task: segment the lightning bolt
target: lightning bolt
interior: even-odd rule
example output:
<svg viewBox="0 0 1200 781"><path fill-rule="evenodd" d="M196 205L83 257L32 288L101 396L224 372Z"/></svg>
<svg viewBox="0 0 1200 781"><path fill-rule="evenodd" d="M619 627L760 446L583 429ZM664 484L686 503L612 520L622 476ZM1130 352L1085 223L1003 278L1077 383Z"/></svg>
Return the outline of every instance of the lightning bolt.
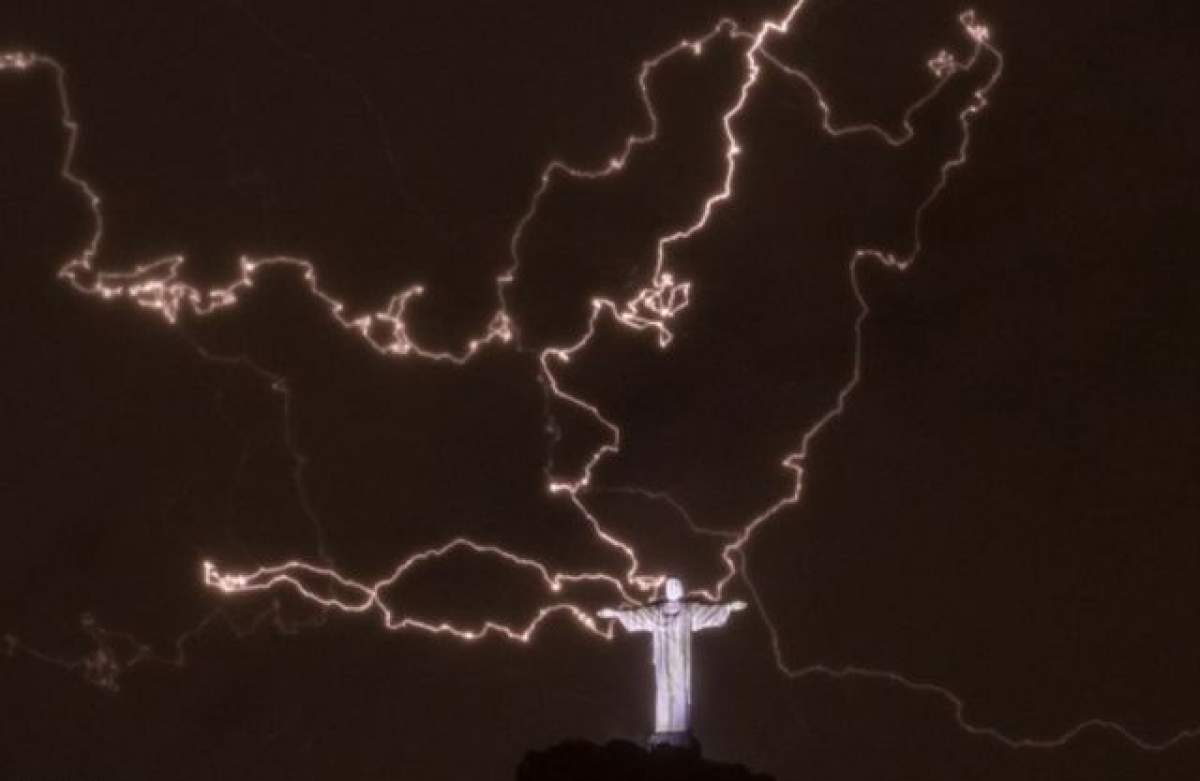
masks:
<svg viewBox="0 0 1200 781"><path fill-rule="evenodd" d="M424 347L409 335L404 316L409 303L425 291L420 283L398 291L377 311L356 312L322 288L313 263L294 256L240 257L238 275L226 284L201 289L184 280L185 256L172 254L121 272L99 271L94 262L104 237L103 205L96 189L73 170L80 129L68 97L66 69L54 58L31 52L0 52L0 72L23 72L43 67L54 73L67 143L59 173L88 203L94 228L86 246L59 269L58 276L78 292L107 301L128 300L174 325L187 316L202 317L235 307L265 268L297 268L311 295L323 303L331 319L385 357L465 364L485 349L506 345L523 350L504 292L520 275L522 238L557 179L594 180L618 175L638 151L659 139L659 121L647 85L660 65L679 56L701 57L709 43L723 35L743 43L743 77L735 98L722 115L724 173L719 187L705 197L693 220L656 238L653 270L647 283L627 300L595 297L584 332L572 343L543 348L538 356L542 380L553 398L592 417L608 434L573 478L548 478L549 492L566 495L600 542L621 552L628 565L620 576L602 572L563 572L499 546L462 537L409 555L384 579L363 583L324 565L294 560L244 573L225 573L209 560L202 563L202 583L220 593L272 592L283 587L328 611L375 615L387 631L415 630L471 642L494 636L527 644L549 617L565 614L598 638L612 638L612 624L601 625L578 603L557 599L564 589L580 583L600 583L631 604L660 587L664 574L644 574L633 545L611 533L583 501L598 463L621 449L621 429L595 404L565 388L555 371L590 346L602 316L633 332L651 331L660 349L668 349L674 337L670 322L688 308L692 286L669 267L670 250L702 233L719 207L733 198L738 161L746 152L733 127L767 68L773 68L808 91L819 110L823 129L831 138L866 133L898 148L916 135L910 119L958 74L972 69L983 56L995 60L994 71L958 116L962 141L913 215L910 250L903 254L877 247L859 247L850 257L846 273L859 310L854 323L852 368L833 405L802 433L798 447L780 462L793 476L792 490L731 533L695 525L683 507L668 495L635 488L600 490L636 492L671 505L696 533L722 536L724 573L712 587L694 592L716 600L739 575L753 596L768 630L772 654L781 672L792 680L815 676L873 679L944 699L951 707L957 725L969 734L991 738L1013 748L1057 748L1093 728L1113 732L1143 751L1161 751L1200 735L1200 727L1185 730L1161 742L1146 741L1114 721L1088 719L1051 739L1016 738L966 720L964 701L948 689L888 671L857 667L789 667L776 629L749 574L745 549L762 526L802 498L805 466L812 443L843 413L863 374L863 327L872 312L860 286L859 271L869 261L902 272L910 267L922 250L921 228L927 211L944 191L952 171L967 162L970 120L987 106L987 95L1003 73L1003 55L990 41L990 30L968 10L959 19L974 48L964 62L944 50L928 62L936 84L906 110L899 133L874 124L839 125L817 81L769 51L771 40L788 34L806 2L797 0L779 16L763 20L751 31L724 17L703 37L683 41L642 62L636 81L649 125L644 133L627 136L619 151L598 168L578 168L556 158L542 170L538 185L509 239L511 263L496 279L498 309L483 331L456 351ZM489 620L474 628L397 613L382 594L414 570L456 552L493 559L535 576L551 599L524 624L511 625ZM86 624L99 650L81 663L51 658L8 638L7 648L84 672L104 685L115 685L115 668L153 660L182 665L184 642L217 619L210 617L178 642L174 655L160 656L134 638ZM286 413L289 398L285 380L239 358L206 354L209 359L244 362L284 397ZM319 524L303 492L303 459L287 438L296 456L295 482L319 535ZM125 646L124 663L114 648ZM251 628L268 618L264 612Z"/></svg>
<svg viewBox="0 0 1200 781"><path fill-rule="evenodd" d="M238 638L250 637L269 623L279 634L294 634L301 630L323 625L325 616L321 614L304 620L284 616L281 604L275 601L241 622L220 609L211 611L192 627L178 636L168 651L160 651L131 633L110 629L102 625L96 616L86 612L80 618L80 629L93 647L81 656L64 656L51 654L28 645L12 634L6 634L0 644L4 654L10 657L23 655L54 667L80 675L85 680L101 689L114 693L120 691L120 679L127 672L143 666L154 665L176 669L184 669L188 660L188 648L195 639L221 625Z"/></svg>
<svg viewBox="0 0 1200 781"><path fill-rule="evenodd" d="M822 116L822 128L832 137L856 134L874 134L893 147L903 146L916 136L911 117L939 94L954 75L971 70L985 53L995 58L997 64L988 80L975 91L973 99L958 115L962 139L956 153L942 164L935 185L916 210L912 225L911 250L904 256L885 249L862 247L855 250L848 265L849 283L859 309L853 329L853 356L850 377L837 393L836 402L803 433L798 449L785 457L780 465L794 473L793 491L746 523L736 540L726 547L722 554L728 571L716 588L717 595L738 572L732 557L741 553L758 529L783 509L799 502L803 491L804 466L811 445L824 430L845 411L850 397L861 381L863 369L863 328L872 311L861 289L859 270L864 263L874 261L887 268L906 272L922 251L921 229L926 211L938 198L948 184L951 171L967 163L970 138L969 125L971 117L986 108L988 94L1001 77L1004 65L1003 54L991 44L989 29L977 21L972 11L960 15L960 22L975 45L971 57L963 64L944 50L928 62L928 67L938 80L934 87L905 110L900 134L892 134L880 126L871 124L839 126L832 121L832 109L811 77L768 54L769 61L785 74L800 81L811 91Z"/></svg>
<svg viewBox="0 0 1200 781"><path fill-rule="evenodd" d="M913 693L935 697L949 706L954 723L966 734L987 739L1014 750L1028 749L1047 750L1062 748L1086 733L1096 731L1114 734L1143 752L1160 753L1200 736L1200 726L1183 729L1159 741L1146 740L1118 722L1101 718L1090 718L1071 726L1056 736L1045 738L1014 737L996 728L972 722L966 715L967 703L950 689L944 686L914 679L894 671L851 665L838 667L822 664L813 664L802 667L790 667L783 651L776 626L770 621L758 591L749 577L748 568L743 557L741 573L768 630L772 655L781 673L793 681L814 677L823 677L836 680L861 679L900 687Z"/></svg>
<svg viewBox="0 0 1200 781"><path fill-rule="evenodd" d="M477 555L493 557L537 574L548 592L560 593L566 585L583 582L599 582L612 586L628 601L634 601L618 578L602 573L569 574L552 571L538 561L517 555L498 546L477 543L460 536L439 547L424 550L414 554L395 567L389 576L368 585L341 575L336 570L295 560L243 574L221 574L211 562L203 562L203 575L205 584L226 594L270 590L281 585L287 585L305 598L322 606L350 613L378 612L386 630L417 629L428 633L449 635L461 640L474 641L495 634L517 642L528 643L546 618L562 612L574 618L589 631L608 640L612 637L611 627L599 629L589 612L573 603L559 602L540 608L533 619L521 628L487 620L479 629L464 628L448 622L431 622L408 616L397 616L380 595L383 590L397 583L411 570L426 562L438 559L458 550L465 550ZM346 592L345 596L322 594L305 582L312 578L327 587L332 586Z"/></svg>

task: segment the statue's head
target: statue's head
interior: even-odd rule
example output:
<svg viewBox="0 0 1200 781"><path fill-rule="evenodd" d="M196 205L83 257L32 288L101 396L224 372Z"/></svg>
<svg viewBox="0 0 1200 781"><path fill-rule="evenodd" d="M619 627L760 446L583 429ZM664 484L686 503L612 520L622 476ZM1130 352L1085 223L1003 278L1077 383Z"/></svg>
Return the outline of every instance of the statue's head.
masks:
<svg viewBox="0 0 1200 781"><path fill-rule="evenodd" d="M684 593L683 586L680 580L676 578L671 577L666 580L665 589L666 598L671 601L677 601L682 598Z"/></svg>

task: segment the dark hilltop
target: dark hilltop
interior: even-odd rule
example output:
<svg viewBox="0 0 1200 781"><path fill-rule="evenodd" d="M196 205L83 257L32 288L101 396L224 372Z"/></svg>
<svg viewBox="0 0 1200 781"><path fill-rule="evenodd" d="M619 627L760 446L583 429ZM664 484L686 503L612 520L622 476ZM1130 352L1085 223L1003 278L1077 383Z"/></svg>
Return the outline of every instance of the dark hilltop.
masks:
<svg viewBox="0 0 1200 781"><path fill-rule="evenodd" d="M716 762L703 758L697 743L692 748L660 747L648 749L627 740L614 740L603 745L579 740L564 742L544 750L529 752L520 763L516 775L517 781L773 781L773 777L753 772L741 765Z"/></svg>

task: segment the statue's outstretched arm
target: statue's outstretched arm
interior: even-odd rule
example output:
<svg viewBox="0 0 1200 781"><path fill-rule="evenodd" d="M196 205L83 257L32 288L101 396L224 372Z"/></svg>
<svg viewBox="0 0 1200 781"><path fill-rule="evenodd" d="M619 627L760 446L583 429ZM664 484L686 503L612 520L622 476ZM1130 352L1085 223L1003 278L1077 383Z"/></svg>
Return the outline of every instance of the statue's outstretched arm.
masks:
<svg viewBox="0 0 1200 781"><path fill-rule="evenodd" d="M747 603L737 600L729 603L713 605L703 604L694 604L690 606L693 631L723 626L731 613L745 609Z"/></svg>
<svg viewBox="0 0 1200 781"><path fill-rule="evenodd" d="M652 631L654 627L653 614L654 608L641 608L603 609L597 612L598 617L617 620L627 632Z"/></svg>

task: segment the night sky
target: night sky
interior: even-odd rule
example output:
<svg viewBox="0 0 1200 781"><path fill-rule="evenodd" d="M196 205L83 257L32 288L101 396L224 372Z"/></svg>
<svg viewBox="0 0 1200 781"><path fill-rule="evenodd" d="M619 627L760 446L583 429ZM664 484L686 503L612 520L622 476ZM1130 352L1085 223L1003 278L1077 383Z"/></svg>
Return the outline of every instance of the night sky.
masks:
<svg viewBox="0 0 1200 781"><path fill-rule="evenodd" d="M1195 21L1184 3L981 0L973 8L1004 57L1004 73L970 123L969 156L920 220L921 252L904 272L864 258L853 278L868 307L857 365L851 257L862 246L910 255L915 216L964 139L959 118L1001 63L986 50L911 116L913 140L894 148L873 132L829 136L811 87L766 62L732 128L741 146L730 199L716 205L703 230L667 251L675 281L690 282L690 304L670 318L671 343L592 314L594 298L625 302L651 283L657 240L694 222L726 176L724 116L739 98L750 41L722 32L657 66L646 81L659 134L603 179L557 175L535 199L551 160L597 171L650 123L636 81L642 61L733 18L744 32L787 12L787 1L432 3L137 2L50 2L0 7L0 50L38 52L60 62L80 135L72 170L100 194L104 228L94 268L115 273L182 253L182 283L205 290L237 279L239 256L304 258L347 317L383 310L395 294L421 284L402 315L407 335L425 350L457 353L488 330L499 305L496 278L521 259L503 298L515 340L485 344L464 364L377 352L380 336L341 328L294 264L261 269L235 306L173 323L124 296L102 301L57 276L97 229L82 190L60 175L68 142L52 67L0 72L0 530L0 779L508 779L524 753L570 738L642 740L651 728L653 678L646 636L602 640L565 614L547 618L527 645L492 636L475 642L382 628L379 614L325 611L288 588L228 596L203 584L202 561L235 574L297 558L372 582L414 553L464 535L535 559L554 571L626 575L630 563L551 482L579 479L610 435L584 402L622 429L620 450L598 459L578 502L637 553L642 575L677 574L696 589L722 578L725 540L793 490L793 473L780 465L862 370L844 409L809 443L801 498L758 527L723 595L752 607L696 641L693 722L706 754L785 779L1194 779L1200 776L1200 738L1171 740L1200 724L1200 482L1200 269L1194 259L1198 190ZM964 63L973 51L954 1L811 0L765 51L819 83L838 126L868 124L903 137L906 111L937 84L925 63L944 47ZM460 550L415 570L383 595L396 613L476 629L489 619L522 626L556 599L530 570ZM564 596L588 611L621 603L612 586L569 586ZM557 394L538 358L591 335L568 364L549 356Z"/></svg>

